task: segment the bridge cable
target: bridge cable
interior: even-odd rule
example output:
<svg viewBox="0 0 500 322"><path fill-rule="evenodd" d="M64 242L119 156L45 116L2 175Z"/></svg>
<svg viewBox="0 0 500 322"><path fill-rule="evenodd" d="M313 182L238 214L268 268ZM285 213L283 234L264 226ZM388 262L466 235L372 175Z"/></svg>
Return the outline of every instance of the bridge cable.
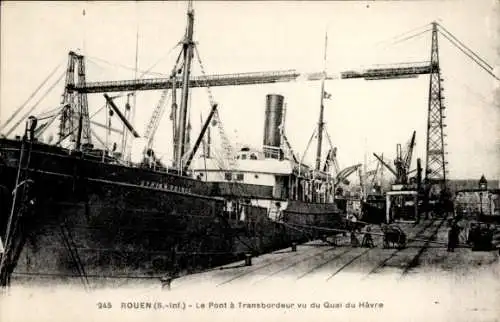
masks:
<svg viewBox="0 0 500 322"><path fill-rule="evenodd" d="M437 23L437 24L439 27L443 31L451 37L457 42L464 48L466 49L474 56L486 65L491 70L493 70L493 67L490 65L484 60L479 56L476 54L469 48L458 39L450 32L443 26Z"/></svg>
<svg viewBox="0 0 500 322"><path fill-rule="evenodd" d="M421 36L421 35L430 31L431 31L431 29L427 29L421 32L404 38L396 41L390 44L392 45L409 40L416 37Z"/></svg>
<svg viewBox="0 0 500 322"><path fill-rule="evenodd" d="M392 37L385 40L380 41L374 44L374 46L379 46L391 40L396 41L397 41L397 39L403 36L405 36L413 32L415 32L423 28L430 26L430 23L428 23L424 25L410 30L400 34Z"/></svg>
<svg viewBox="0 0 500 322"><path fill-rule="evenodd" d="M468 57L472 60L480 67L493 77L498 80L500 80L499 76L495 75L492 71L492 67L482 59L474 53L474 52L464 45L454 37L450 33L450 37L447 33L449 33L450 32L443 33L445 32L441 32L441 36L442 35L452 44ZM467 49L470 52L466 52ZM443 28L441 25L439 27Z"/></svg>

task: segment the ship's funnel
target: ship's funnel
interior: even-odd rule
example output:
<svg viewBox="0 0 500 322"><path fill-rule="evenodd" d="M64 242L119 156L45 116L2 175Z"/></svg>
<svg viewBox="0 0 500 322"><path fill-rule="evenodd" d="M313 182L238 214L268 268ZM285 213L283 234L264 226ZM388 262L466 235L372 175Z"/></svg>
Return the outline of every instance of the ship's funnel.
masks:
<svg viewBox="0 0 500 322"><path fill-rule="evenodd" d="M283 120L283 114L284 96L276 94L267 94L266 99L265 122L264 127L263 148L266 158L280 158L281 153L280 149L281 143L281 138L280 127Z"/></svg>

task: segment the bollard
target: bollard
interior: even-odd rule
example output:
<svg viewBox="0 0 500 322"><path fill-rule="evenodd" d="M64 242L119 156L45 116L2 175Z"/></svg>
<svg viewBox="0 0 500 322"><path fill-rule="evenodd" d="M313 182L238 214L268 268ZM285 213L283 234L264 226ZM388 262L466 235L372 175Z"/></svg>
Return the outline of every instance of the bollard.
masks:
<svg viewBox="0 0 500 322"><path fill-rule="evenodd" d="M166 276L161 278L162 290L167 290L167 291L171 289L171 283L173 279L172 277Z"/></svg>
<svg viewBox="0 0 500 322"><path fill-rule="evenodd" d="M292 252L296 252L297 250L297 245L294 241L294 243L292 243L291 249L292 247Z"/></svg>
<svg viewBox="0 0 500 322"><path fill-rule="evenodd" d="M246 255L245 253L246 258L245 256L245 266L252 266L252 260L251 262L252 256L252 255L247 253Z"/></svg>

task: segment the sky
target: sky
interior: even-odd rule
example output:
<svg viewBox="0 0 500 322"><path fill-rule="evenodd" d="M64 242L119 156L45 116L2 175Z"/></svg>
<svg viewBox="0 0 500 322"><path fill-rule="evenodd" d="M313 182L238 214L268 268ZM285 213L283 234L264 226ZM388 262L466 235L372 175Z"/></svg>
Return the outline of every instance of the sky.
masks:
<svg viewBox="0 0 500 322"><path fill-rule="evenodd" d="M499 1L479 1L231 1L194 1L195 18L194 35L206 74L296 69L302 72L318 72L323 69L324 39L328 32L326 71L332 73L380 64L429 61L432 35L429 31L405 41L396 41L428 29L431 21L437 21L494 68L494 72L500 76L500 20ZM187 3L180 1L162 2L27 2L6 1L1 3L1 21L0 125L4 123L58 65L58 71L27 106L32 106L46 89L64 73L68 51L75 50L86 55L87 81L133 79L136 53L136 35L138 31L138 70L156 72L145 77L152 78L169 74L180 50L178 43L184 36ZM340 167L362 162L367 155L368 169L376 167L372 152L381 153L391 159L396 155L396 143L406 144L413 130L417 131L417 142L414 154L425 162L426 130L429 75L416 78L378 81L350 80L328 80L324 88L333 98L324 102L326 127L338 152ZM483 174L490 179L500 179L500 92L499 83L440 35L439 46L446 110L446 156L450 178L478 178ZM286 96L286 133L295 151L302 156L318 120L320 96L320 82L297 81L289 83L212 88L224 129L233 144L247 144L260 149L262 142L266 94L276 93ZM135 127L141 135L161 95L160 90L137 93ZM205 118L210 107L206 89L194 89L190 106L193 142L200 129L200 112ZM155 138L155 150L167 160L171 157L171 126L168 105ZM64 88L64 78L43 100L35 111L35 115L58 108ZM89 95L90 114L96 113L105 103L102 94ZM311 146L304 159L311 163L315 156L315 146ZM192 75L201 75L199 63L194 59ZM102 110L94 118L104 124L105 115ZM124 106L127 97L116 98L117 106ZM142 142L138 139L133 150L137 152ZM114 116L113 127L119 128L119 120ZM120 142L116 135L108 142ZM55 127L45 135L57 133Z"/></svg>

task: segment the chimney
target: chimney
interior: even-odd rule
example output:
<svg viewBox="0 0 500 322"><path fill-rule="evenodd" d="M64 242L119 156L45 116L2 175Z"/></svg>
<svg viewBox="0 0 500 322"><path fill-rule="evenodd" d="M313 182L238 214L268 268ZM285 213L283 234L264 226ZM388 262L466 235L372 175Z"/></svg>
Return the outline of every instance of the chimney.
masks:
<svg viewBox="0 0 500 322"><path fill-rule="evenodd" d="M265 121L264 126L263 149L266 158L272 158L281 159L282 155L281 146L280 126L283 120L283 114L284 96L276 94L268 94L266 97Z"/></svg>

